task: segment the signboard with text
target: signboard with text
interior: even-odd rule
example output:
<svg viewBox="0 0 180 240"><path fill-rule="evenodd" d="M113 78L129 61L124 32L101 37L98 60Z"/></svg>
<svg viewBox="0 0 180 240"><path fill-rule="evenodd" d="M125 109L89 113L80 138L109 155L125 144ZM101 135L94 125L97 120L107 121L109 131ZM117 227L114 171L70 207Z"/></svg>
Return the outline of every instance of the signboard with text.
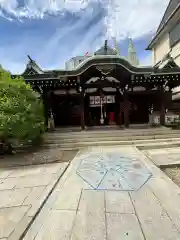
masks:
<svg viewBox="0 0 180 240"><path fill-rule="evenodd" d="M115 97L114 95L111 95L107 96L102 96L104 97L96 96L90 96L90 106L94 107L96 106L100 106L102 102L102 104L108 104L115 103Z"/></svg>

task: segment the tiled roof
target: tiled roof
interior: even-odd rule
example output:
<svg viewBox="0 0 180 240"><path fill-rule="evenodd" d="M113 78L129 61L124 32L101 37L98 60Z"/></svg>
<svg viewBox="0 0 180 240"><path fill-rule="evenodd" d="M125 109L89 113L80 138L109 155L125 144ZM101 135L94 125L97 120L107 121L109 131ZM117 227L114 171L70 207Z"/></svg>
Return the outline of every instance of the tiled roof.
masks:
<svg viewBox="0 0 180 240"><path fill-rule="evenodd" d="M179 10L180 6L180 0L170 0L170 1L167 7L163 17L157 30L156 34L151 41L146 49L147 50L152 50L152 47L156 41L157 38L163 29L170 19L176 12L177 11Z"/></svg>
<svg viewBox="0 0 180 240"><path fill-rule="evenodd" d="M157 30L157 33L163 28L165 24L168 20L169 18L173 13L180 3L180 0L170 0L169 4L168 5L164 15L159 26Z"/></svg>

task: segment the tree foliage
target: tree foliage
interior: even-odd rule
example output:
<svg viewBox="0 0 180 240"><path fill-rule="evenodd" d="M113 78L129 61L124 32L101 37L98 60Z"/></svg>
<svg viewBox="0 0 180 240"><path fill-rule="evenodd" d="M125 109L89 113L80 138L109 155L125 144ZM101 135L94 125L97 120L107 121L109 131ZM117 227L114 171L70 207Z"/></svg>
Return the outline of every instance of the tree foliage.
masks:
<svg viewBox="0 0 180 240"><path fill-rule="evenodd" d="M11 139L21 140L29 142L34 142L39 139L41 135L44 131L44 112L43 105L37 97L36 93L32 90L31 86L25 83L24 78L20 77L12 79L10 73L4 70L0 66L0 139L8 139L13 138Z"/></svg>

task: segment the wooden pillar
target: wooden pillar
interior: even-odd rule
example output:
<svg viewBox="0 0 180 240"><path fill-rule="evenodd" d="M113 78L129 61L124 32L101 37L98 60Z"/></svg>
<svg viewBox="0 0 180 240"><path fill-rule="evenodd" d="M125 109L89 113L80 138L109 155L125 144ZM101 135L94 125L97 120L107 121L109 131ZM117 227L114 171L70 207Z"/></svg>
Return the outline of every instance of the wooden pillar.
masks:
<svg viewBox="0 0 180 240"><path fill-rule="evenodd" d="M116 93L115 100L115 116L116 124L118 125L122 125L122 121L121 110L120 103L121 105L120 93L118 88Z"/></svg>
<svg viewBox="0 0 180 240"><path fill-rule="evenodd" d="M129 126L129 106L128 95L125 91L124 94L124 112L123 110L124 114L124 124L127 129Z"/></svg>
<svg viewBox="0 0 180 240"><path fill-rule="evenodd" d="M165 116L166 112L165 101L165 97L164 90L162 90L161 93L161 98L160 113L160 123L161 125L165 125Z"/></svg>
<svg viewBox="0 0 180 240"><path fill-rule="evenodd" d="M43 91L42 94L42 99L44 107L44 112L45 122L45 126L48 127L48 123L49 111L48 96L49 95L47 91Z"/></svg>
<svg viewBox="0 0 180 240"><path fill-rule="evenodd" d="M81 116L81 129L84 130L85 130L85 119L84 106L85 98L84 100L85 95L85 91L83 87L81 86L82 84L82 80L80 76L77 76L77 83L79 84L80 100Z"/></svg>
<svg viewBox="0 0 180 240"><path fill-rule="evenodd" d="M54 119L51 106L51 92L49 91L43 91L42 96L44 107L44 108L45 124L46 128L51 131L55 129L54 120Z"/></svg>
<svg viewBox="0 0 180 240"><path fill-rule="evenodd" d="M81 96L80 95L81 107L81 126L82 130L85 130L85 121L84 106L84 102L85 92L83 88L80 94Z"/></svg>
<svg viewBox="0 0 180 240"><path fill-rule="evenodd" d="M124 112L123 113L120 109L118 119L118 124L121 128L123 124Z"/></svg>

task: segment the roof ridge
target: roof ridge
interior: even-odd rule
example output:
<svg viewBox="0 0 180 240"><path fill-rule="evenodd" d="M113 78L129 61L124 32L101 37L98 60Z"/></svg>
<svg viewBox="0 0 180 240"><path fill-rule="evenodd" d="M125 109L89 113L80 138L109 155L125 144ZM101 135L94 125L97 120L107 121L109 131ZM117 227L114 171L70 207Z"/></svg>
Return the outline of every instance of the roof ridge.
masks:
<svg viewBox="0 0 180 240"><path fill-rule="evenodd" d="M166 9L162 19L156 32L156 34L158 34L164 26L169 20L170 18L179 6L180 5L180 1L178 0L170 0L170 1ZM167 14L169 9L170 10L172 10L168 13L170 14ZM170 9L171 7L172 5L172 9Z"/></svg>

